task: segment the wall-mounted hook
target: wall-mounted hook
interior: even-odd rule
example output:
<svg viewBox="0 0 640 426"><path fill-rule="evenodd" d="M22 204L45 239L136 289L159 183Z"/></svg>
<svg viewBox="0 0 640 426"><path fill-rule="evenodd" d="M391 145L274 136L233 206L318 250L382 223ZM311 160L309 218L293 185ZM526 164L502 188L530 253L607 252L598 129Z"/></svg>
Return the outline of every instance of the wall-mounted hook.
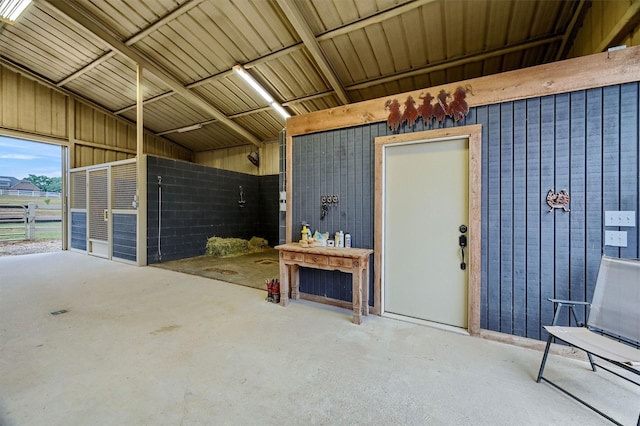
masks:
<svg viewBox="0 0 640 426"><path fill-rule="evenodd" d="M333 204L337 204L339 199L337 195L322 195L321 198L321 208L320 219L323 220L326 215L327 215L329 207Z"/></svg>
<svg viewBox="0 0 640 426"><path fill-rule="evenodd" d="M239 197L240 197L238 201L239 207L243 208L247 200L244 200L243 196L244 194L242 186L239 186Z"/></svg>

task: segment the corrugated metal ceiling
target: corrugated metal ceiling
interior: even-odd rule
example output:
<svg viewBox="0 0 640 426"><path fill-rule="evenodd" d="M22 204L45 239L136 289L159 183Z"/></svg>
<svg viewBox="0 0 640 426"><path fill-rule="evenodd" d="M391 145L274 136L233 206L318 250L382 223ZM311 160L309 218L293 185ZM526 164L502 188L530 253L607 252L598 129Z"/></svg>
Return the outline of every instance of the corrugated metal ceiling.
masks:
<svg viewBox="0 0 640 426"><path fill-rule="evenodd" d="M35 0L15 25L0 24L0 61L19 67L128 119L135 120L136 84L136 55L156 67L144 75L145 127L195 152L275 140L286 123L230 69L241 63L293 116L340 105L550 62L563 58L588 2L557 0L407 0L69 0L65 1ZM173 130L200 122L202 129L181 133ZM235 124L246 130L250 137L234 128ZM184 87L188 92L175 93Z"/></svg>

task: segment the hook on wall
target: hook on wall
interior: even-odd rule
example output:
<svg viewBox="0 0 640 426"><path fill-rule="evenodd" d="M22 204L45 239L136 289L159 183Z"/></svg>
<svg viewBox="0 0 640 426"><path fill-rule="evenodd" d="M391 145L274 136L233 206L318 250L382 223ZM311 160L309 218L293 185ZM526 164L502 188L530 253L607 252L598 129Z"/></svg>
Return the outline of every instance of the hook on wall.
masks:
<svg viewBox="0 0 640 426"><path fill-rule="evenodd" d="M323 220L327 214L330 206L332 204L336 205L338 203L339 197L336 195L322 195L321 198L321 208L320 219Z"/></svg>
<svg viewBox="0 0 640 426"><path fill-rule="evenodd" d="M259 154L258 150L253 150L247 156L248 159L254 166L259 167Z"/></svg>
<svg viewBox="0 0 640 426"><path fill-rule="evenodd" d="M246 200L244 200L244 194L242 186L239 186L239 197L238 204L241 208L245 206Z"/></svg>

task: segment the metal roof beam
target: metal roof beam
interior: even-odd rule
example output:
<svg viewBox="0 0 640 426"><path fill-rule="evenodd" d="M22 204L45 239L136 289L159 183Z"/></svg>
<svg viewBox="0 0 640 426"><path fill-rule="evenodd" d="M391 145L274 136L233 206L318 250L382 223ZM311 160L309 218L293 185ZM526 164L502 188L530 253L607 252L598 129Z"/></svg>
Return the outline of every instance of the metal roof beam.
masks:
<svg viewBox="0 0 640 426"><path fill-rule="evenodd" d="M124 42L125 45L130 46L158 29L162 26L202 3L205 0L190 0L163 17L148 27L139 32ZM116 55L116 51L111 51L83 67L56 84L61 87L66 84L98 66Z"/></svg>
<svg viewBox="0 0 640 426"><path fill-rule="evenodd" d="M282 104L284 106L291 106L295 104L301 103L312 100L329 96L333 95L336 93L333 91L324 91L322 92L321 92L306 96L293 99L287 101Z"/></svg>
<svg viewBox="0 0 640 426"><path fill-rule="evenodd" d="M556 42L561 40L563 36L552 36L504 48L451 60L446 60L436 64L426 66L402 73L394 74L346 86L346 90L356 90L365 89L375 85L397 81L403 78L413 77L432 72L444 70L452 67L464 65L480 61L507 54L525 50L542 45Z"/></svg>
<svg viewBox="0 0 640 426"><path fill-rule="evenodd" d="M293 26L314 59L321 72L335 91L337 96L343 104L349 104L350 100L343 86L325 56L315 36L311 30L304 17L293 0L276 0L288 19Z"/></svg>
<svg viewBox="0 0 640 426"><path fill-rule="evenodd" d="M573 38L575 37L575 33L576 29L581 25L584 18L584 13L586 10L587 0L580 0L580 2L576 8L576 10L571 19L563 36L562 42L560 47L557 52L555 59L557 61L564 59L569 45L569 42L573 42Z"/></svg>
<svg viewBox="0 0 640 426"><path fill-rule="evenodd" d="M105 54L76 71L62 80L56 83L57 87L61 87L65 85L86 73L112 58L117 55L115 51L110 52Z"/></svg>
<svg viewBox="0 0 640 426"><path fill-rule="evenodd" d="M163 93L150 98L148 98L143 101L143 105L146 105L173 95L174 93L173 91L170 91ZM136 103L120 109L121 110L114 111L113 114L117 114L118 115L128 111L136 108L137 107L137 103Z"/></svg>
<svg viewBox="0 0 640 426"><path fill-rule="evenodd" d="M134 49L126 45L115 37L107 30L84 12L77 9L77 5L68 1L37 0L38 3L65 15L70 19L101 40L112 49L137 63L160 79L172 90L189 101L252 144L262 148L263 143L254 135L230 119L221 111L193 92L188 89L179 81L167 71Z"/></svg>
<svg viewBox="0 0 640 426"><path fill-rule="evenodd" d="M364 28L373 24L380 23L392 18L411 11L417 8L436 1L438 0L419 0L408 3L385 10L345 25L321 34L316 37L316 41L323 41Z"/></svg>

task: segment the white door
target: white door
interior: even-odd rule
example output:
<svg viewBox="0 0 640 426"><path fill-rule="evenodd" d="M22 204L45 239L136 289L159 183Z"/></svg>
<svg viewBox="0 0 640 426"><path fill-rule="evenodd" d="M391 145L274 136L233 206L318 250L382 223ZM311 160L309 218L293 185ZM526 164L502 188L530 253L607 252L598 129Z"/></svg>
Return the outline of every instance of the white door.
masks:
<svg viewBox="0 0 640 426"><path fill-rule="evenodd" d="M468 198L468 138L451 140L429 141L386 146L384 152L384 184L383 305L384 312L463 328L467 328L467 270L461 268L462 257L459 243L460 225L467 225L469 215Z"/></svg>

